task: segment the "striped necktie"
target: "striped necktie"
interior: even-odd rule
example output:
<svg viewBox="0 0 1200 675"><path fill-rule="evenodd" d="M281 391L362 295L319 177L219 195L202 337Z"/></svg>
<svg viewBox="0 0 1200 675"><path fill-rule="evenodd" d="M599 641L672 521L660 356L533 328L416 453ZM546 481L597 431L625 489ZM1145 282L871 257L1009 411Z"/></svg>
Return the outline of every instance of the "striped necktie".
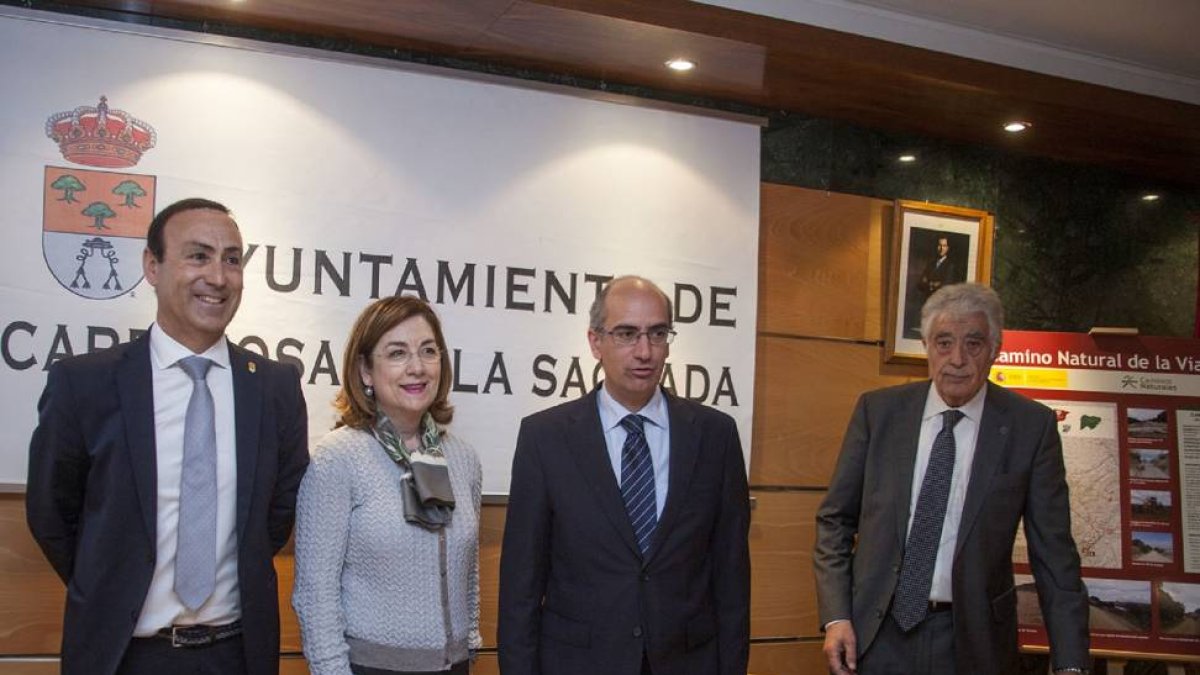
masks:
<svg viewBox="0 0 1200 675"><path fill-rule="evenodd" d="M621 492L641 552L645 555L650 545L652 536L657 523L657 507L653 465L643 427L646 418L639 415L628 415L619 422L627 433L622 452Z"/></svg>

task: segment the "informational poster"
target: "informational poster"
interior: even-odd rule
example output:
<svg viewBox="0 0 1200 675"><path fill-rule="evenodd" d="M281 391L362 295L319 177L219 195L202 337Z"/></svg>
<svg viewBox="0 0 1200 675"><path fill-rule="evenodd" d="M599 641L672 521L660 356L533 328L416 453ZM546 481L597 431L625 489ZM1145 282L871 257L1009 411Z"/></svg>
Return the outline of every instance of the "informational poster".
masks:
<svg viewBox="0 0 1200 675"><path fill-rule="evenodd" d="M1079 548L1090 605L1089 619L1093 651L1148 654L1155 657L1200 654L1200 341L1174 338L1008 331L990 379L1046 404L1057 416L1069 486L1073 535ZM1024 534L1019 532L1015 552L1020 631L1024 646L1046 646L1048 642L1028 562Z"/></svg>

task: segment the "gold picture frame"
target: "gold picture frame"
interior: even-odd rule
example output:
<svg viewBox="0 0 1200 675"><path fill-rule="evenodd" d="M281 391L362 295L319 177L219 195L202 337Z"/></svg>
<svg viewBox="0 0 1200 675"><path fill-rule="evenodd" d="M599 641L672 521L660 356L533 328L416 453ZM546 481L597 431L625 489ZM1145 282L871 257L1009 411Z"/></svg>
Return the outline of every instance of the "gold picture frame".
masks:
<svg viewBox="0 0 1200 675"><path fill-rule="evenodd" d="M891 260L888 277L888 308L885 324L885 362L890 363L924 364L927 360L920 334L920 310L926 298L940 286L969 280L990 286L993 245L993 218L987 211L898 199L894 207Z"/></svg>

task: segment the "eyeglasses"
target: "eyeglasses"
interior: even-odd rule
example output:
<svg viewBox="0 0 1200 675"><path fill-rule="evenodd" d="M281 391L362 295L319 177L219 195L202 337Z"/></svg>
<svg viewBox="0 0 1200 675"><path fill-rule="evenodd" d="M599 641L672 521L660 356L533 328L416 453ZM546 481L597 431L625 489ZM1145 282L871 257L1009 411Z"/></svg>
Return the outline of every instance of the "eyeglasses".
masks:
<svg viewBox="0 0 1200 675"><path fill-rule="evenodd" d="M637 328L621 326L611 330L599 330L598 333L610 336L616 344L630 346L636 344L644 334L650 345L659 346L672 343L677 332L666 327L654 327L641 332Z"/></svg>
<svg viewBox="0 0 1200 675"><path fill-rule="evenodd" d="M435 345L422 345L414 352L402 347L392 347L374 354L389 365L396 366L402 366L408 364L415 355L422 363L431 364L438 362L441 357L441 350Z"/></svg>

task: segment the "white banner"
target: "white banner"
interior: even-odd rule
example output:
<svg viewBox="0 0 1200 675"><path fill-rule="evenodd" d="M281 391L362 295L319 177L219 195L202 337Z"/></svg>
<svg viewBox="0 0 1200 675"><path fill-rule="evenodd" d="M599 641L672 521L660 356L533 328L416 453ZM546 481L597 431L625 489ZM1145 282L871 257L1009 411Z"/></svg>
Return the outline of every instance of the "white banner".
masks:
<svg viewBox="0 0 1200 675"><path fill-rule="evenodd" d="M228 333L235 342L302 366L313 440L329 429L345 336L358 312L376 296L420 292L436 305L457 361L453 430L473 444L483 459L485 492L507 492L513 444L520 417L591 390L596 366L585 341L587 310L602 279L627 272L649 276L677 298L677 337L665 382L678 392L724 409L737 418L748 457L753 403L758 240L759 128L751 124L402 70L389 65L333 62L318 54L284 54L197 42L185 33L132 34L116 24L73 26L41 20L45 15L10 10L0 21L0 78L7 86L0 108L0 223L5 233L5 264L0 272L0 401L0 482L24 483L28 442L47 365L63 356L127 340L154 320L153 289L141 282L140 253L150 214L179 198L202 195L232 207L248 249L243 304Z"/></svg>

